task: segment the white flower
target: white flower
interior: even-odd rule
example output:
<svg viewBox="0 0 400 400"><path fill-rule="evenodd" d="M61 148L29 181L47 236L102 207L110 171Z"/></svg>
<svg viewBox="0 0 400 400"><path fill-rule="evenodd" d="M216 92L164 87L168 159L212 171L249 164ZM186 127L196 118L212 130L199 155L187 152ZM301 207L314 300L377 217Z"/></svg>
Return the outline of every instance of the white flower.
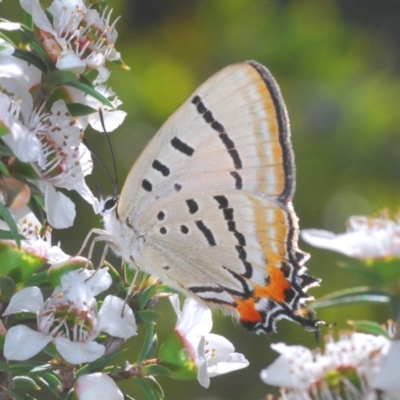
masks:
<svg viewBox="0 0 400 400"><path fill-rule="evenodd" d="M200 302L190 298L186 299L182 311L179 310L179 299L177 295L170 296L171 303L177 315L177 322L175 330L182 339L185 344L186 348L193 358L198 370L198 380L201 385L207 388L210 383L210 377L216 376L247 367L249 363L242 354L235 353L233 345L225 338L219 335L210 334L212 326L212 319L211 310Z"/></svg>
<svg viewBox="0 0 400 400"><path fill-rule="evenodd" d="M103 399L112 400L123 400L124 396L112 378L107 375L103 373L98 372L93 374L83 375L79 376L76 382L75 387L75 392L79 400L99 400Z"/></svg>
<svg viewBox="0 0 400 400"><path fill-rule="evenodd" d="M35 254L44 259L50 264L52 264L70 259L70 256L63 252L59 246L52 246L51 237L51 229L44 229L33 213L29 212L16 223L22 235L24 235L26 239L21 241L21 246L23 250ZM7 229L6 227L1 229Z"/></svg>
<svg viewBox="0 0 400 400"><path fill-rule="evenodd" d="M28 90L24 85L31 84L29 80L21 82L17 79L22 79L18 72L25 70L16 68L16 77L0 78L0 121L11 132L2 136L3 141L8 145L18 159L24 162L30 162L42 180L33 181L44 194L48 221L54 228L66 228L72 225L75 215L75 205L69 198L54 188L63 188L76 191L93 206L97 201L85 182L84 177L91 173L93 167L90 152L82 142L82 130L76 125L63 100L57 100L53 104L50 112L45 112L41 109L33 109L33 100ZM7 74L0 67L0 73Z"/></svg>
<svg viewBox="0 0 400 400"><path fill-rule="evenodd" d="M4 78L0 78L0 122L11 132L2 136L2 140L8 145L18 159L24 162L32 162L37 161L40 154L40 143L38 138L33 134L29 128L30 119L33 112L33 100L31 95L27 89L14 77Z"/></svg>
<svg viewBox="0 0 400 400"><path fill-rule="evenodd" d="M379 362L390 343L389 339L382 336L376 336L358 333L347 334L343 333L336 342L329 338L324 352L313 351L301 346L288 346L282 343L271 345L273 349L280 353L279 358L267 368L261 371L261 378L265 383L285 388L283 394L285 400L313 400L334 399L339 400L351 398L358 399L376 399L372 384L379 369ZM332 397L334 392L336 397Z"/></svg>
<svg viewBox="0 0 400 400"><path fill-rule="evenodd" d="M84 0L54 0L47 11L51 16L50 20L45 11L41 7L39 0L19 0L25 11L32 15L33 21L38 28L42 44L57 68L81 74L88 68L93 69L102 69L106 60L112 61L120 59L120 54L116 51L114 46L118 35L115 26L117 19L110 25L111 12L106 9L101 15L97 10L86 7Z"/></svg>
<svg viewBox="0 0 400 400"><path fill-rule="evenodd" d="M97 310L97 302L93 296L107 289L111 283L111 278L106 269L96 272L84 269L82 270L69 272L62 277L62 286L55 289L50 297L44 302L40 289L36 287L30 287L22 289L13 296L3 316L20 312L33 312L37 314L37 331L23 325L17 325L10 328L7 333L4 346L4 357L9 360L26 360L40 352L48 343L53 342L61 356L69 363L74 364L94 361L105 353L105 346L94 341L101 332L105 332L113 336L124 338L128 338L136 335L136 324L133 312L121 299L110 295L105 298L100 311Z"/></svg>
<svg viewBox="0 0 400 400"><path fill-rule="evenodd" d="M113 106L113 108L108 107L89 95L86 95L81 91L71 87L65 87L65 89L69 94L73 103L81 103L93 108L93 109L97 110L101 109L102 111L105 128L108 133L113 131L121 125L127 114L126 112L117 109L122 103L111 88L109 88L105 85L95 85L95 90L108 99ZM101 123L99 111L77 119L77 123L81 129L85 129L89 123L93 129L103 133L103 128Z"/></svg>
<svg viewBox="0 0 400 400"><path fill-rule="evenodd" d="M89 204L95 204L94 196L85 182L84 177L91 173L93 167L90 152L82 142L83 135L81 130L75 124L63 100L58 100L53 103L50 113L34 114L31 119L30 129L34 132L40 143L40 154L33 166L38 174L42 179L34 182L44 194L48 221L50 225L56 228L65 228L71 226L76 215L74 203L66 196L55 189L56 187L77 191Z"/></svg>
<svg viewBox="0 0 400 400"><path fill-rule="evenodd" d="M400 224L391 220L382 218L371 218L363 216L351 216L348 222L348 229L347 233L341 234L336 234L322 230L310 229L301 231L301 236L305 241L314 246L336 251L351 257L366 259L400 256Z"/></svg>
<svg viewBox="0 0 400 400"><path fill-rule="evenodd" d="M0 46L5 48L0 53L0 78L15 78L26 90L30 92L41 83L42 72L33 65L25 61L13 56L15 48L10 43L0 38Z"/></svg>
<svg viewBox="0 0 400 400"><path fill-rule="evenodd" d="M388 393L388 397L392 399L400 399L400 386L399 371L400 349L400 340L392 340L391 345L384 350L387 350L381 360L379 371L373 382L373 387Z"/></svg>

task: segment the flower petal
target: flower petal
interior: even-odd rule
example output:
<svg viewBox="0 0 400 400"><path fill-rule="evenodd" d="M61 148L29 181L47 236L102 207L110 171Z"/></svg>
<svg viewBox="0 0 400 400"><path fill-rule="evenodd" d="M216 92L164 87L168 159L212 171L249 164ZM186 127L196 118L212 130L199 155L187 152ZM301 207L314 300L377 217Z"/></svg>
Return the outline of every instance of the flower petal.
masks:
<svg viewBox="0 0 400 400"><path fill-rule="evenodd" d="M89 299L108 289L112 283L112 278L108 272L108 268L101 268L103 269L95 270L81 269L69 272L61 277L61 285L66 293L67 297L74 302L78 302L83 297Z"/></svg>
<svg viewBox="0 0 400 400"><path fill-rule="evenodd" d="M104 346L94 341L83 342L74 342L62 337L56 337L55 340L55 344L58 351L64 359L68 362L72 364L78 364L87 362L91 362L99 358L104 354L105 350Z"/></svg>
<svg viewBox="0 0 400 400"><path fill-rule="evenodd" d="M3 316L13 314L19 312L31 312L35 313L43 308L44 302L43 295L41 291L38 287L28 287L22 289L14 294L11 298L10 302L3 314Z"/></svg>
<svg viewBox="0 0 400 400"><path fill-rule="evenodd" d="M203 387L208 388L210 384L210 378L207 371L207 363L205 353L205 338L204 336L200 338L197 349L196 353L195 362L198 369L198 373L197 378L198 381Z"/></svg>
<svg viewBox="0 0 400 400"><path fill-rule="evenodd" d="M110 111L106 110L103 110L103 117L105 126L107 132L112 132L120 126L124 120L127 114L126 112L119 110L114 110ZM94 113L88 115L88 121L92 128L102 133L103 129L99 115L99 113Z"/></svg>
<svg viewBox="0 0 400 400"><path fill-rule="evenodd" d="M123 400L124 396L112 378L105 374L99 372L95 373L81 376L77 379L75 387L75 392L79 400L96 400L100 399L115 400Z"/></svg>
<svg viewBox="0 0 400 400"><path fill-rule="evenodd" d="M56 68L73 72L77 74L80 74L84 72L86 68L86 63L83 61L81 59L78 55L71 51L63 51L60 56L57 60L56 64Z"/></svg>
<svg viewBox="0 0 400 400"><path fill-rule="evenodd" d="M68 228L68 227L72 226L76 213L74 203L66 196L62 192L58 191L49 183L45 181L42 181L42 188L44 185L45 201L48 221L51 226L58 229Z"/></svg>
<svg viewBox="0 0 400 400"><path fill-rule="evenodd" d="M304 364L312 362L313 358L311 351L305 347L301 346L288 346L283 343L280 343L271 345L272 348L282 354L268 367L260 372L261 380L270 385L285 387L294 387L301 386L302 383L307 387L308 382L302 382L298 381L301 380L296 373L300 365L304 368Z"/></svg>
<svg viewBox="0 0 400 400"><path fill-rule="evenodd" d="M399 369L400 351L400 340L393 340L391 343L386 355L381 362L381 367L379 371L373 384L373 388L379 389L383 391L400 391Z"/></svg>
<svg viewBox="0 0 400 400"><path fill-rule="evenodd" d="M207 358L207 370L209 377L213 377L247 367L250 364L243 354L236 353L233 344L223 336L212 334L206 335L206 355L210 355Z"/></svg>
<svg viewBox="0 0 400 400"><path fill-rule="evenodd" d="M21 361L29 359L41 351L47 344L51 342L52 337L33 330L26 326L22 325L16 325L8 330L5 340L4 347L4 355L7 360L16 360Z"/></svg>
<svg viewBox="0 0 400 400"><path fill-rule="evenodd" d="M192 336L203 336L207 334L211 331L212 327L212 315L211 311L207 306L200 302L196 300L191 298L187 298L184 303L180 321L176 328L180 334L180 335L185 337Z"/></svg>
<svg viewBox="0 0 400 400"><path fill-rule="evenodd" d="M104 300L98 315L98 330L108 333L112 336L127 339L137 334L137 327L134 314L132 310L125 302L125 301L115 296L108 295ZM121 314L123 309L123 315Z"/></svg>

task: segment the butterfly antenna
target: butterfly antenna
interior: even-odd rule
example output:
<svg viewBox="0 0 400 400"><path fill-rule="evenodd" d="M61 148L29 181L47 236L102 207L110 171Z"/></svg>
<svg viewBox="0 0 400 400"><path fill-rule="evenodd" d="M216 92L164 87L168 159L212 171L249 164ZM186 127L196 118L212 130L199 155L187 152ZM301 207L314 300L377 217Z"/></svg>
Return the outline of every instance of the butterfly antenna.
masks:
<svg viewBox="0 0 400 400"><path fill-rule="evenodd" d="M103 130L104 135L108 146L112 161L114 174L114 179L111 178L111 174L107 169L108 175L113 186L114 196L117 200L118 194L118 176L116 162L115 156L106 129L104 121L103 113L101 109L99 109L99 111L100 119Z"/></svg>
<svg viewBox="0 0 400 400"><path fill-rule="evenodd" d="M104 198L105 197L104 194L103 187L101 183L99 182L98 181L95 185L95 186L98 191L100 195L100 198Z"/></svg>
<svg viewBox="0 0 400 400"><path fill-rule="evenodd" d="M94 159L95 159L105 172L113 187L114 196L117 197L118 194L117 189L117 185L114 181L112 176L109 170L105 164L100 158L92 149L85 138L84 138L82 142L83 142L90 152ZM100 193L100 196L103 198L104 193L101 185L100 184L96 184L96 186Z"/></svg>

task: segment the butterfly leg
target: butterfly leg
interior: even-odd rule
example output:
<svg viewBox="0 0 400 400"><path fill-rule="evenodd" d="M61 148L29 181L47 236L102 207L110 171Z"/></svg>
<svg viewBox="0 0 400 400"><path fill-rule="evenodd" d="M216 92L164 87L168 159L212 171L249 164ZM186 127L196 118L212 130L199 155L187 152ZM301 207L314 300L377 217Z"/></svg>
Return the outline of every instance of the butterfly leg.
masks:
<svg viewBox="0 0 400 400"><path fill-rule="evenodd" d="M128 289L127 293L122 309L121 313L121 317L123 317L125 308L126 304L127 305L129 298L130 297L137 280L137 278L139 274L139 270L136 270L136 272Z"/></svg>
<svg viewBox="0 0 400 400"><path fill-rule="evenodd" d="M96 269L97 270L101 268L105 261L105 259L108 253L110 246L108 242L106 242L106 246L105 244L102 255L100 259L100 261ZM94 239L92 243L96 242L95 241Z"/></svg>
<svg viewBox="0 0 400 400"><path fill-rule="evenodd" d="M97 234L100 235L99 237L105 236L103 235L107 233L107 232L101 229L97 228L92 228L94 229L91 229L85 238L83 243L80 249L76 255L76 256L80 256L84 250L87 246L89 241L93 234ZM91 255L93 248L92 250L93 245L91 244L90 248L89 253ZM88 257L90 260L90 256ZM104 239L102 240L107 240L105 239Z"/></svg>

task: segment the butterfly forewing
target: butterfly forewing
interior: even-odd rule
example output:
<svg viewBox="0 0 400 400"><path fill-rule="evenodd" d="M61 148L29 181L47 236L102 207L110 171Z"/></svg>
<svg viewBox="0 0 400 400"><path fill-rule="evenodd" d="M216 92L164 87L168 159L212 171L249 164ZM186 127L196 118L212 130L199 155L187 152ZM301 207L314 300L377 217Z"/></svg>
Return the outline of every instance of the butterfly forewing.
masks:
<svg viewBox="0 0 400 400"><path fill-rule="evenodd" d="M315 321L303 319L296 312L306 298L305 290L318 282L305 274L303 264L308 256L297 249L297 219L291 207L295 181L294 163L286 110L277 85L266 68L252 60L227 67L202 84L167 121L151 141L130 172L122 192L118 208L118 223L137 240L141 241L140 250L129 256L129 241L115 239L115 247L138 267L153 273L168 283L212 305L219 307L240 319L245 326L257 332L269 332L275 330L275 321L283 317L297 321L309 329L315 329Z"/></svg>

